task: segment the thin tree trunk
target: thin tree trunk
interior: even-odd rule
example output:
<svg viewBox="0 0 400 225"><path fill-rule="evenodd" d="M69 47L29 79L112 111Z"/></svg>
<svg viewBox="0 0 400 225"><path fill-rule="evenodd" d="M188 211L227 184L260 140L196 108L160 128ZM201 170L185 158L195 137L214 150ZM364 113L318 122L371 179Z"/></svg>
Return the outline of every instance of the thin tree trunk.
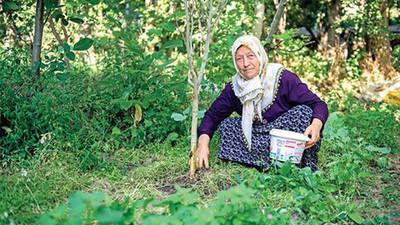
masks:
<svg viewBox="0 0 400 225"><path fill-rule="evenodd" d="M277 34L281 34L285 32L286 26L286 8L284 8L280 19L279 18L278 26L276 32ZM274 2L276 10L278 10L280 5L280 4L279 0L274 0Z"/></svg>
<svg viewBox="0 0 400 225"><path fill-rule="evenodd" d="M270 45L272 45L273 36L277 29L279 23L279 26L281 30L281 32L284 32L285 23L287 22L283 21L282 20L282 16L284 15L284 11L286 4L286 0L282 0L279 2L274 0L274 3L276 6L277 11L276 12L273 21L272 21L268 36L267 35L267 40L266 42ZM277 52L275 52L274 56L273 54L274 60L274 61L280 63L283 61L283 57ZM283 26L283 30L282 28Z"/></svg>
<svg viewBox="0 0 400 225"><path fill-rule="evenodd" d="M211 0L209 2L209 9L207 23L207 31L204 48L205 48L198 76L194 75L193 78L193 89L192 112L192 117L191 136L191 140L192 160L191 165L194 165L194 158L196 154L197 142L197 130L198 112L199 94L201 81L203 78L205 71L208 56L209 52L209 47L211 40L213 32L212 28L213 28L212 24L213 12L213 1ZM194 178L193 168L191 168L190 178Z"/></svg>
<svg viewBox="0 0 400 225"><path fill-rule="evenodd" d="M277 28L277 25L279 21L282 16L284 9L286 5L286 0L281 0L278 7L277 11L275 15L269 31L267 39L267 43L270 43L272 39L273 35L275 32Z"/></svg>
<svg viewBox="0 0 400 225"><path fill-rule="evenodd" d="M263 24L265 8L265 3L263 2L257 2L255 8L256 18L254 26L254 32L253 30L254 36L255 36L260 39L262 35L263 28Z"/></svg>
<svg viewBox="0 0 400 225"><path fill-rule="evenodd" d="M44 23L43 25L44 4L44 0L37 0L36 10L35 21L35 29L33 45L32 54L32 67L33 67L38 64L39 64L35 72L35 82L39 80L40 74L41 53L42 43L43 31Z"/></svg>
<svg viewBox="0 0 400 225"><path fill-rule="evenodd" d="M192 112L191 135L191 148L190 169L189 174L191 179L193 179L195 175L196 167L195 163L195 159L197 147L197 132L198 110L199 98L201 81L204 75L209 52L209 48L214 31L214 28L219 19L221 15L221 8L226 4L226 0L222 0L217 8L217 13L213 13L213 0L208 1L209 6L208 7L207 19L206 34L204 41L204 52L201 57L202 59L200 67L198 74L195 69L195 60L193 60L193 41L194 22L193 18L194 14L194 5L190 6L188 0L185 0L186 29L185 36L185 41L187 53L188 61L188 80L190 85L192 85L192 91L193 95L192 104ZM201 33L205 32L202 30L203 26L199 26L200 32ZM213 19L214 15L217 15L215 19L213 24ZM198 21L200 25L201 25L201 21Z"/></svg>
<svg viewBox="0 0 400 225"><path fill-rule="evenodd" d="M58 41L59 45L64 47L64 43L62 41L60 36L56 30L54 22L52 18L50 16L49 18L49 22L51 30L57 41Z"/></svg>

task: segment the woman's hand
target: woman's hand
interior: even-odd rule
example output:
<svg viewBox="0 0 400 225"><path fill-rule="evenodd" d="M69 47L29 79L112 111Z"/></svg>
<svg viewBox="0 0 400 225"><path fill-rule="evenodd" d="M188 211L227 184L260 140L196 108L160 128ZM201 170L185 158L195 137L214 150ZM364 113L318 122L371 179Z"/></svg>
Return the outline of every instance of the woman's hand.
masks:
<svg viewBox="0 0 400 225"><path fill-rule="evenodd" d="M307 149L311 147L316 144L317 140L318 142L320 138L320 132L323 125L322 121L320 119L314 118L310 126L308 126L304 133L305 135L310 136L311 136L311 140L307 142L306 143L305 149Z"/></svg>
<svg viewBox="0 0 400 225"><path fill-rule="evenodd" d="M197 168L201 168L204 166L205 168L209 168L209 148L210 138L207 134L203 134L199 137L198 142L198 148L196 152L195 160L196 166ZM190 160L190 158L188 164L189 166Z"/></svg>

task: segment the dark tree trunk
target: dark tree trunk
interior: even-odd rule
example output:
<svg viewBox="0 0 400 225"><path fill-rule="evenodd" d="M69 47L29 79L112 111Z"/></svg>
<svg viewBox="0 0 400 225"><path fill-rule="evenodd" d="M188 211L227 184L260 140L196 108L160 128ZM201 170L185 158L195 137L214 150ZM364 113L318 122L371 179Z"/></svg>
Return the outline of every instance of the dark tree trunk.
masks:
<svg viewBox="0 0 400 225"><path fill-rule="evenodd" d="M392 65L391 58L391 51L389 37L389 31L382 31L380 35L371 35L366 37L367 46L370 45L369 47L372 54L372 60L375 61L378 66L379 70L385 78L391 78L395 76L396 72ZM367 14L378 13L383 17L375 22L375 26L383 27L388 28L388 5L387 1L382 0L378 0L379 4L379 12L367 12Z"/></svg>
<svg viewBox="0 0 400 225"><path fill-rule="evenodd" d="M335 25L336 21L338 21L340 5L340 1L338 0L333 0L330 4L328 8L328 38L327 42L328 46L333 47L337 46L336 45L337 42L338 44L337 35L335 29L336 28Z"/></svg>
<svg viewBox="0 0 400 225"><path fill-rule="evenodd" d="M39 65L35 71L34 75L35 81L35 82L39 79L40 75L41 52L42 45L43 29L44 23L43 25L44 4L44 0L37 0L36 10L35 21L35 28L33 45L32 52L32 67L36 66L34 65Z"/></svg>

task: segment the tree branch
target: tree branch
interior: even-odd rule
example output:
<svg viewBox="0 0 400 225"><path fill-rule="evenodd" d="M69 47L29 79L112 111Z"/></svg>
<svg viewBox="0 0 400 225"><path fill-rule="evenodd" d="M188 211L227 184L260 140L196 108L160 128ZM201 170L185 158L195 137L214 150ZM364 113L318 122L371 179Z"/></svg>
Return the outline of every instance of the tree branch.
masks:
<svg viewBox="0 0 400 225"><path fill-rule="evenodd" d="M282 16L284 8L286 5L286 0L281 0L278 7L277 11L275 15L269 31L269 33L266 40L267 43L270 43L272 39L273 35L275 32L277 28L277 25L279 21Z"/></svg>
<svg viewBox="0 0 400 225"><path fill-rule="evenodd" d="M202 78L203 78L207 60L209 51L209 46L211 41L212 35L212 23L213 11L212 0L209 1L210 4L209 9L209 13L207 23L207 33L205 41L205 49L204 53L202 57L202 61L198 78L198 81L197 81L200 85Z"/></svg>
<svg viewBox="0 0 400 225"><path fill-rule="evenodd" d="M59 44L64 47L65 45L62 41L60 37L55 28L54 22L52 18L50 16L49 21L51 29L52 32Z"/></svg>

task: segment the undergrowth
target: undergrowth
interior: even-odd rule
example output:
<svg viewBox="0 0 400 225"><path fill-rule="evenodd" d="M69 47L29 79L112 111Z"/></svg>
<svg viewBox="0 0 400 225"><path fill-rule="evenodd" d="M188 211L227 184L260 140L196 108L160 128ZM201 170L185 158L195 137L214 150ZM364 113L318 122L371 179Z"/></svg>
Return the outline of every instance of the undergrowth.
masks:
<svg viewBox="0 0 400 225"><path fill-rule="evenodd" d="M80 170L81 159L76 152L61 152L48 146L32 159L13 163L2 170L1 195L1 218L4 223L26 224L36 221L40 224L66 224L70 222L87 221L84 223L116 224L140 223L149 224L259 224L271 223L282 224L299 223L316 224L335 223L390 224L399 222L399 192L397 186L399 182L399 145L394 142L399 141L398 108L384 104L373 105L348 99L332 113L325 127L323 144L319 156L319 171L313 173L307 168L300 169L287 163L281 169L272 169L265 173L233 163L220 161L217 157L218 136L213 139L211 147L211 169L198 171L196 180L187 179L187 143L185 138L178 139L159 144L151 144L139 149L132 150L128 147L122 147L105 156L105 164L99 169L89 172ZM382 122L381 126L370 127L370 124L362 121ZM380 136L371 135L371 133L386 133Z"/></svg>

